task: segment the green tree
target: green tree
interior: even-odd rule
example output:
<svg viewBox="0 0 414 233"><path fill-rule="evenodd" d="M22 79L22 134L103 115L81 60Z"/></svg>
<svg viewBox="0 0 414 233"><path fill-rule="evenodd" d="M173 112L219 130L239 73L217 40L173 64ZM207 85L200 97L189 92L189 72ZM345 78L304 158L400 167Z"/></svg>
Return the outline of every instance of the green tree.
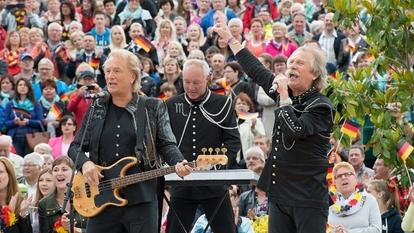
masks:
<svg viewBox="0 0 414 233"><path fill-rule="evenodd" d="M400 139L405 139L413 146L413 138L407 134L408 126L402 121L397 111L392 111L393 103L401 103L401 112L407 112L414 102L414 73L410 59L414 52L414 0L329 0L327 8L334 13L341 27L349 27L352 23L364 21L365 34L364 38L370 46L369 53L373 55L374 59L369 68L349 71L349 80L344 80L343 75L338 74L336 79L330 79L330 89L332 93L329 97L337 110L335 121L337 127L334 133L335 139L340 137L340 122L345 119L355 119L363 125L368 117L375 126L372 137L366 146L373 149L374 155L383 158L387 164L394 168L394 173L402 176L401 184L408 187L408 177L402 161L397 154L397 144ZM378 88L374 77L376 73L383 74L388 73L392 78L392 83L383 91ZM414 168L414 153L405 161L408 167ZM343 140L343 144L349 143Z"/></svg>

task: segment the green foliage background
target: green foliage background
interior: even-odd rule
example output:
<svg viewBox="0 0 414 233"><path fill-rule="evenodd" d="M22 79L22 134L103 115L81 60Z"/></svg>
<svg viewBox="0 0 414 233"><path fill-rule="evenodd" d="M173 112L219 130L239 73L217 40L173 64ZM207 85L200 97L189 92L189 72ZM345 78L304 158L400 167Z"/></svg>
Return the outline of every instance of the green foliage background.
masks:
<svg viewBox="0 0 414 233"><path fill-rule="evenodd" d="M373 136L366 146L372 148L375 156L379 156L384 159L386 164L390 165L395 169L395 173L402 176L401 184L405 187L409 185L407 173L402 161L397 155L397 142L404 137L413 146L413 138L405 132L412 125L407 126L386 107L390 103L401 102L401 112L407 112L414 104L414 72L410 67L409 57L414 54L414 0L328 0L328 9L333 12L340 26L349 26L361 20L361 11L369 14L365 23L365 34L364 38L370 46L369 52L376 58L368 69L358 69L350 72L350 80L344 80L339 73L337 79L330 79L331 92L330 99L338 111L335 117L336 129L334 133L335 138L340 138L340 122L345 119L356 119L362 126L369 117L374 126ZM375 72L383 73L388 71L392 77L392 83L384 92L376 87L376 82L371 80ZM414 151L406 161L408 167L414 168ZM341 143L349 146L349 139L345 136ZM410 174L413 181L414 175Z"/></svg>

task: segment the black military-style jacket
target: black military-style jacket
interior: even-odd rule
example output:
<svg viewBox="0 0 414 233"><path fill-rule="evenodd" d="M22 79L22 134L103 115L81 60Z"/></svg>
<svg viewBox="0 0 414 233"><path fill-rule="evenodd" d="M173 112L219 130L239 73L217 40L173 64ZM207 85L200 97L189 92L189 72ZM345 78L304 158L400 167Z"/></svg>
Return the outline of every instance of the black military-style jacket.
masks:
<svg viewBox="0 0 414 233"><path fill-rule="evenodd" d="M228 167L232 168L236 166L236 155L241 147L241 143L232 101L230 97L214 94L210 90L206 90L205 96L199 102L192 102L186 97L185 93L171 98L167 102L168 111L171 121L171 126L180 150L187 161L192 161L196 159L198 155L203 154L202 148L226 148L229 162ZM225 192L226 188L222 186L220 187L174 187L172 191L172 195L191 198L207 198L221 196Z"/></svg>
<svg viewBox="0 0 414 233"><path fill-rule="evenodd" d="M281 107L275 110L275 123L273 133L271 150L258 184L261 188L266 190L270 200L282 205L301 207L321 208L326 212L328 208L328 193L326 181L326 174L328 165L327 154L329 146L329 140L333 125L333 114L332 106L328 98L323 95L313 87L299 96L290 95L293 104ZM259 61L244 48L236 56L238 61L244 69L247 74L269 94L268 90L272 87L274 76L271 72L261 65Z"/></svg>

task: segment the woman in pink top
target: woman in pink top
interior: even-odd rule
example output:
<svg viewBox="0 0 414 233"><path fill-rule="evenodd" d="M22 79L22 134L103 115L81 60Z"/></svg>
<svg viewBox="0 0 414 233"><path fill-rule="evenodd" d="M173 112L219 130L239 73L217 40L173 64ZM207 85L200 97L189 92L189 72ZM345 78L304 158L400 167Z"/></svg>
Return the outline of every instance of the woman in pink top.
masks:
<svg viewBox="0 0 414 233"><path fill-rule="evenodd" d="M265 48L265 52L270 54L274 57L281 55L285 56L287 58L291 57L290 56L297 48L296 44L290 41L289 40L286 36L287 32L287 28L286 24L278 22L277 22L273 24L272 29L273 35L273 39L267 43Z"/></svg>
<svg viewBox="0 0 414 233"><path fill-rule="evenodd" d="M54 159L58 158L59 156L66 155L70 145L74 138L74 136L76 129L76 122L74 117L70 115L66 115L60 120L59 124L62 132L62 136L53 138L50 139L48 144L51 146Z"/></svg>

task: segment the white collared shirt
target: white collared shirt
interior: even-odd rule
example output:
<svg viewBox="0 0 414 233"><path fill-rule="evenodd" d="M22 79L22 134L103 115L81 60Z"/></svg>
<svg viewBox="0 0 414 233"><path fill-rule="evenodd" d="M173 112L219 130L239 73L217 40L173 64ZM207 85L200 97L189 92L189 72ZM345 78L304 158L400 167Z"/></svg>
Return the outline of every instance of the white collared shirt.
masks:
<svg viewBox="0 0 414 233"><path fill-rule="evenodd" d="M327 35L326 36L325 31L323 31L318 41L321 47L326 53L328 62L336 65L337 61L336 60L334 48L334 42L337 36L336 30L335 29L331 35Z"/></svg>

